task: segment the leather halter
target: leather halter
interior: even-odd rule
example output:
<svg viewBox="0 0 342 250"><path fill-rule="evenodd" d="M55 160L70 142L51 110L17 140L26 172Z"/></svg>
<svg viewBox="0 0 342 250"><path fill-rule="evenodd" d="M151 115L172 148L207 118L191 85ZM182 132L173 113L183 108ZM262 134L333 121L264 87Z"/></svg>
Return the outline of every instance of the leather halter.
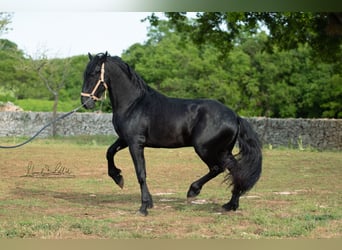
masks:
<svg viewBox="0 0 342 250"><path fill-rule="evenodd" d="M95 93L101 84L105 87L106 91L108 89L108 85L105 83L104 79L105 67L105 63L102 63L101 67L101 71L100 78L97 82L92 92L91 93L87 93L81 92L81 96L89 97L93 99L95 101L101 100L102 99L96 96L95 97Z"/></svg>

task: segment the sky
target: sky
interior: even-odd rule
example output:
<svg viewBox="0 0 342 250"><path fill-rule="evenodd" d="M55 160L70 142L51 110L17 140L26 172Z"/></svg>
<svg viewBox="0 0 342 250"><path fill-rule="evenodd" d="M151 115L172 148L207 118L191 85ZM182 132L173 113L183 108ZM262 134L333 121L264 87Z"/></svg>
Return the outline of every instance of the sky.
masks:
<svg viewBox="0 0 342 250"><path fill-rule="evenodd" d="M11 30L1 37L8 39L18 45L19 49L23 50L26 54L36 58L44 52L50 58L57 57L61 58L90 53L94 54L107 51L112 55L121 55L123 51L127 49L135 43L144 43L147 39L147 35L149 22L140 22L152 13L150 12L108 12L72 11L52 11L50 9L38 11L33 10L15 11L14 10L10 26Z"/></svg>

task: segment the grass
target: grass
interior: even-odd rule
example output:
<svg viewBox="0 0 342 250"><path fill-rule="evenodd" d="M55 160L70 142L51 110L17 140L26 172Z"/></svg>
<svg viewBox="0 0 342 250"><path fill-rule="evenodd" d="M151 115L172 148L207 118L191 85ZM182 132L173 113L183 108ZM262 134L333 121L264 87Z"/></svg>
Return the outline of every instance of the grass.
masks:
<svg viewBox="0 0 342 250"><path fill-rule="evenodd" d="M340 238L342 234L341 192L341 168L342 156L341 152L318 152L306 150L282 149L264 150L263 174L257 185L241 199L239 211L226 213L221 211L221 205L227 202L230 197L230 191L223 182L224 176L220 176L208 183L193 204L187 204L186 193L190 183L206 173L207 169L191 148L173 149L146 149L148 184L153 197L155 206L146 218L135 214L140 205L140 192L128 150L120 151L116 158L117 165L122 169L125 180L125 187L121 191L107 175L106 150L114 138L106 137L82 137L40 139L18 149L0 151L0 238L81 239L105 238L109 239L152 238L165 239L196 239L211 238L215 239L326 238ZM63 172L56 178L35 175L27 176L28 166L33 167L38 172L42 169L54 169L61 166L68 170L67 174ZM10 144L21 139L7 138L0 138L0 144Z"/></svg>
<svg viewBox="0 0 342 250"><path fill-rule="evenodd" d="M24 111L41 112L52 112L53 108L54 101L52 100L31 99L19 99L14 101L15 104L21 107ZM75 101L59 101L58 104L58 112L68 112L72 110L76 107L80 105L79 100Z"/></svg>

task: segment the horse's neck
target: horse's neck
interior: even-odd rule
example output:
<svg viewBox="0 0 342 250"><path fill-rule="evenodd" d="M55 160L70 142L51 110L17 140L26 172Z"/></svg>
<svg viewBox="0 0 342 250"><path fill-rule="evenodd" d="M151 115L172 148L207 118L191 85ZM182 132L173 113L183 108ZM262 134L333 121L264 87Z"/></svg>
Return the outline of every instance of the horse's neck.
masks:
<svg viewBox="0 0 342 250"><path fill-rule="evenodd" d="M114 77L113 78L114 80L111 79L111 85L109 91L110 98L113 112L119 113L123 113L124 112L131 107L131 105L135 103L142 95L142 94L141 90L130 81L126 75L122 76L122 75Z"/></svg>

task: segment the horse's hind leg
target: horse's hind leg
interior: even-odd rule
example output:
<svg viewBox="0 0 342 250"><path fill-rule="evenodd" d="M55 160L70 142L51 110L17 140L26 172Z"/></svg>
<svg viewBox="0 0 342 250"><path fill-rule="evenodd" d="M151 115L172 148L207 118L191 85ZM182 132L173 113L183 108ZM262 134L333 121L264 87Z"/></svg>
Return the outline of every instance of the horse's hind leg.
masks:
<svg viewBox="0 0 342 250"><path fill-rule="evenodd" d="M208 165L210 172L198 180L192 183L190 187L187 195L188 199L195 197L199 194L203 185L207 182L214 178L225 170L234 171L234 168L237 167L237 162L234 156L232 155L231 151L232 145L227 151L216 154L211 155L216 157L216 161L214 157L209 157L203 158L199 151L198 153L202 160ZM231 200L226 204L222 207L227 211L233 210L234 212L239 206L239 199L241 195L241 192L237 185L234 185Z"/></svg>
<svg viewBox="0 0 342 250"><path fill-rule="evenodd" d="M204 184L214 178L225 170L234 171L234 168L237 167L237 161L231 153L223 153L216 158L220 159L213 165L214 160L210 161L208 160L203 159L207 164L210 170L209 173L202 177L198 180L192 183L187 194L187 198L190 199L196 197L200 192ZM239 199L242 193L238 185L235 182L232 192L232 196L230 201L222 206L226 211L232 211L230 210L236 211L239 206ZM232 178L236 178L234 175Z"/></svg>
<svg viewBox="0 0 342 250"><path fill-rule="evenodd" d="M223 169L220 167L216 165L214 165L209 167L209 172L205 175L191 184L189 189L187 193L187 198L190 199L195 197L200 194L201 188L202 190L203 185L209 181L214 178L218 175L223 172Z"/></svg>
<svg viewBox="0 0 342 250"><path fill-rule="evenodd" d="M108 174L120 188L123 188L124 184L124 180L121 174L121 170L116 167L114 163L114 155L119 151L127 147L127 144L121 139L119 138L108 148L106 156L108 164Z"/></svg>
<svg viewBox="0 0 342 250"><path fill-rule="evenodd" d="M234 187L232 192L232 196L230 201L222 206L223 209L227 211L232 211L230 210L236 211L239 206L239 199L241 195L241 192L235 187Z"/></svg>
<svg viewBox="0 0 342 250"><path fill-rule="evenodd" d="M207 165L209 168L209 172L205 175L191 184L189 189L187 193L187 198L190 199L196 197L200 192L204 184L205 184L212 179L224 171L224 167L217 158L218 158L216 153L210 152L203 148L198 147L194 147L196 152L200 157Z"/></svg>
<svg viewBox="0 0 342 250"><path fill-rule="evenodd" d="M238 182L238 180L234 180L234 178L238 178L234 175L234 170L238 167L237 164L238 164L237 161L233 155L232 154L227 157L225 162L227 170L231 171L230 172L230 175L228 172L226 179L226 181L232 180L232 184L229 185L233 185L232 196L229 202L223 205L222 208L227 211L232 211L230 210L236 211L239 206L239 199L242 193L237 183L233 183L236 182Z"/></svg>

